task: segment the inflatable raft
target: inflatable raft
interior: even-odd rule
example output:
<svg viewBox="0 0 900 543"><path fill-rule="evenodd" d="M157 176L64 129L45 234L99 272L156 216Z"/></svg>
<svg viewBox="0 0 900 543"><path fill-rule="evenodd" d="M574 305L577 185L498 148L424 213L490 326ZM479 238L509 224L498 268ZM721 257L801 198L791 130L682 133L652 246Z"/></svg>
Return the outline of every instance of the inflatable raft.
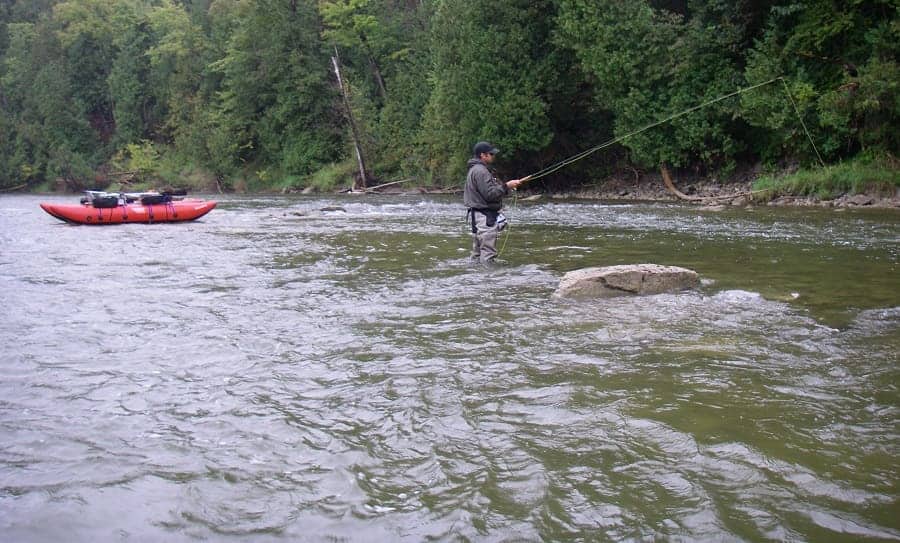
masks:
<svg viewBox="0 0 900 543"><path fill-rule="evenodd" d="M217 202L197 199L178 198L166 193L115 194L87 191L80 204L68 204L40 203L41 208L51 215L66 222L77 224L98 225L132 223L153 223L190 221L200 218L216 207Z"/></svg>

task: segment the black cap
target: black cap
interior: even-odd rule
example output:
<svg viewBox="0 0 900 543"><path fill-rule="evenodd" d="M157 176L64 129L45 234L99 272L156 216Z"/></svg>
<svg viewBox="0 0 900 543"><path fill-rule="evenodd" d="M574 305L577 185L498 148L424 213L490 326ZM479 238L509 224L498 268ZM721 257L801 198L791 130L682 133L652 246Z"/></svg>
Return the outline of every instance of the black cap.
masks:
<svg viewBox="0 0 900 543"><path fill-rule="evenodd" d="M477 159L482 153L494 154L498 154L499 150L488 142L483 141L477 143L473 149L474 155Z"/></svg>

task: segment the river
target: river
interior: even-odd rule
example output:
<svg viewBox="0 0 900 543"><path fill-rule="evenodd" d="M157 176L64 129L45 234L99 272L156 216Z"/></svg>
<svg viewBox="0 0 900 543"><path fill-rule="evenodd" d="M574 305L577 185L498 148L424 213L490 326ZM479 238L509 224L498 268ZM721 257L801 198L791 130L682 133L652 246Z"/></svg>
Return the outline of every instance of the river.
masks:
<svg viewBox="0 0 900 543"><path fill-rule="evenodd" d="M223 196L212 213L193 223L89 227L65 225L39 209L39 201L75 202L78 196L0 196L0 540L20 541L900 541L900 215L897 211L760 208L711 212L684 205L549 201L511 205L509 237L501 239L503 265L488 270L467 263L469 241L457 196ZM551 296L564 272L583 267L647 262L695 269L704 281L699 291L576 302Z"/></svg>

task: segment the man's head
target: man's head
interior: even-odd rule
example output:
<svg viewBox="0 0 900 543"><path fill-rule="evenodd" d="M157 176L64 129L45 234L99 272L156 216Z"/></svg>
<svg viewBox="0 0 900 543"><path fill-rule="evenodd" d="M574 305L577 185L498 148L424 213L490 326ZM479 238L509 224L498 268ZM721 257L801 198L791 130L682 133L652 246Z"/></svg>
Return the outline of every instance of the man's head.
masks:
<svg viewBox="0 0 900 543"><path fill-rule="evenodd" d="M474 146L473 151L474 157L479 159L487 163L493 162L495 154L500 153L498 149L488 142L483 141L478 143Z"/></svg>

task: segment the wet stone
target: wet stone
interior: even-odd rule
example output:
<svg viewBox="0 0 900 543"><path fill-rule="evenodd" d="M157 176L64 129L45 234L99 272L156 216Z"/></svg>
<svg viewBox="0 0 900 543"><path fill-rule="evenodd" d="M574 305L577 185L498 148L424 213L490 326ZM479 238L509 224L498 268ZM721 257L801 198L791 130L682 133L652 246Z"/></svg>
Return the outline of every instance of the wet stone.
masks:
<svg viewBox="0 0 900 543"><path fill-rule="evenodd" d="M594 267L575 270L565 274L554 294L555 297L574 298L598 298L629 295L647 295L678 291L698 287L700 283L699 275L695 271L680 267L651 264L635 264L603 267Z"/></svg>

